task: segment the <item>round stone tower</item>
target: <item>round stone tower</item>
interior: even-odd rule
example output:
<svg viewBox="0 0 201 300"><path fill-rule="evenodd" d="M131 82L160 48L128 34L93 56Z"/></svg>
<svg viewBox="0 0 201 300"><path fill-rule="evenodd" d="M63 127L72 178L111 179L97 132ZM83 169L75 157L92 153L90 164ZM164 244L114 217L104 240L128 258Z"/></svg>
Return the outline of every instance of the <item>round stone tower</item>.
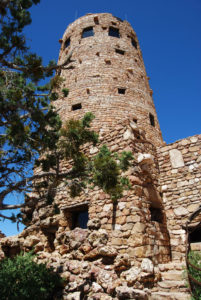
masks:
<svg viewBox="0 0 201 300"><path fill-rule="evenodd" d="M92 126L101 133L114 130L117 123L121 120L129 118L136 122L139 128L144 128L147 139L157 146L162 143L162 137L152 97L152 90L150 89L138 41L135 32L129 23L107 13L101 13L99 14L88 14L69 25L64 34L61 43L61 48L59 58L59 65L64 62L68 54L72 52L71 64L66 66L66 70L61 70L61 76L65 79L62 88L69 88L69 95L65 98L62 92L55 104L59 108L60 114L63 120L82 117L87 112L92 112L96 117Z"/></svg>

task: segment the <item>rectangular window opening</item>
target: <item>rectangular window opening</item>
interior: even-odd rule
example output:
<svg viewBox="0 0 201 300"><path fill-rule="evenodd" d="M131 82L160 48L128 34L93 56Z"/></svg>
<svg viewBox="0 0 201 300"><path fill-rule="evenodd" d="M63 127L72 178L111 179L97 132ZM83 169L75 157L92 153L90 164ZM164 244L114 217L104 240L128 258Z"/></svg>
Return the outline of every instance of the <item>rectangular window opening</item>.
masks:
<svg viewBox="0 0 201 300"><path fill-rule="evenodd" d="M88 27L84 29L83 28L82 34L82 38L86 38L91 36L95 36L94 35L93 27Z"/></svg>
<svg viewBox="0 0 201 300"><path fill-rule="evenodd" d="M133 70L132 69L128 69L128 72L133 75Z"/></svg>
<svg viewBox="0 0 201 300"><path fill-rule="evenodd" d="M126 89L124 88L118 88L118 93L121 94L125 94Z"/></svg>
<svg viewBox="0 0 201 300"><path fill-rule="evenodd" d="M99 23L99 21L98 16L95 16L94 18L94 22L97 26Z"/></svg>
<svg viewBox="0 0 201 300"><path fill-rule="evenodd" d="M64 47L66 48L70 46L70 36L65 42Z"/></svg>
<svg viewBox="0 0 201 300"><path fill-rule="evenodd" d="M154 116L150 113L149 112L149 117L151 126L155 127L155 121Z"/></svg>
<svg viewBox="0 0 201 300"><path fill-rule="evenodd" d="M109 26L109 30L108 35L113 37L120 38L119 29L118 28L110 27Z"/></svg>
<svg viewBox="0 0 201 300"><path fill-rule="evenodd" d="M76 210L71 212L72 216L72 228L71 228L72 230L76 228L77 227L84 229L87 229L87 225L89 218L88 211L88 207L81 207L77 209Z"/></svg>
<svg viewBox="0 0 201 300"><path fill-rule="evenodd" d="M80 103L72 105L72 111L73 111L77 110L82 109L82 105L83 104Z"/></svg>
<svg viewBox="0 0 201 300"><path fill-rule="evenodd" d="M149 209L151 214L151 221L154 221L162 224L163 222L163 214L161 209L160 208L156 208L151 206Z"/></svg>
<svg viewBox="0 0 201 300"><path fill-rule="evenodd" d="M116 49L115 48L115 52L119 54L124 55L125 53L125 51L124 50Z"/></svg>
<svg viewBox="0 0 201 300"><path fill-rule="evenodd" d="M189 242L192 243L201 243L201 228L199 225L198 227L190 228L189 229Z"/></svg>
<svg viewBox="0 0 201 300"><path fill-rule="evenodd" d="M135 39L133 38L131 38L131 40L132 46L136 48L137 50L137 43Z"/></svg>

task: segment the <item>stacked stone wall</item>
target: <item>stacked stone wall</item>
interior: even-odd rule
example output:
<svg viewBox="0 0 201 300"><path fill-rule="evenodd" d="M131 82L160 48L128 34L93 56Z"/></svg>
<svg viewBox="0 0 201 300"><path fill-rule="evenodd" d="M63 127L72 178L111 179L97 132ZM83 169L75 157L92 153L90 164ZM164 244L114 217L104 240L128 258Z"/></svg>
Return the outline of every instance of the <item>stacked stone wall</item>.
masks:
<svg viewBox="0 0 201 300"><path fill-rule="evenodd" d="M44 243L44 250L49 252L53 248L61 253L65 253L65 247L58 242L60 234L72 230L72 213L74 209L84 206L88 206L89 220L96 218L100 219L101 228L109 233L109 243L117 249L119 253L128 253L130 258L141 261L144 258L151 258L154 264L168 262L170 258L169 238L166 226L166 220L159 192L158 179L158 166L156 158L156 149L154 145L145 139L144 131L138 127L133 121L127 119L117 124L115 130L108 133L104 133L100 139L100 143L96 147L92 147L87 146L85 150L89 156L95 155L103 144L106 144L112 152L132 151L134 158L131 168L125 174L129 178L131 185L131 189L123 192L123 197L114 204L109 195L105 194L102 190L96 188L92 190L88 187L79 197L71 198L64 185L58 186L58 191L55 197L54 203L57 204L61 212L60 214L54 214L53 204L48 206L45 201L37 203L35 207L29 207L28 210L24 209L25 216L32 209L32 219L29 225L30 228L37 225L37 230L41 230L42 235L46 234L46 243ZM160 222L152 220L150 207L158 208L163 216ZM61 167L66 171L68 165L63 162ZM52 240L48 243L50 236ZM68 252L68 246L66 251Z"/></svg>
<svg viewBox="0 0 201 300"><path fill-rule="evenodd" d="M157 149L160 174L161 191L163 195L163 203L167 219L167 225L170 236L171 251L173 260L184 260L185 255L186 237L186 233L184 229L189 216L196 210L200 204L201 196L201 135L196 135L191 137L183 139L169 145Z"/></svg>

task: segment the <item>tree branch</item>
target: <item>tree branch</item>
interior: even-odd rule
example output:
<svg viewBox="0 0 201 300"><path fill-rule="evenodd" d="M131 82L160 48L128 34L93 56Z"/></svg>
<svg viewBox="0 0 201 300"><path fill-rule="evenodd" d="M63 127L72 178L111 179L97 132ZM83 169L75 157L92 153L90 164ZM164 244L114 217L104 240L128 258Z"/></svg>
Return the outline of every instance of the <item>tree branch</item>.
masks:
<svg viewBox="0 0 201 300"><path fill-rule="evenodd" d="M21 203L23 204L10 205L4 204L1 206L0 205L0 210L9 210L14 209L21 208L25 206L25 203Z"/></svg>

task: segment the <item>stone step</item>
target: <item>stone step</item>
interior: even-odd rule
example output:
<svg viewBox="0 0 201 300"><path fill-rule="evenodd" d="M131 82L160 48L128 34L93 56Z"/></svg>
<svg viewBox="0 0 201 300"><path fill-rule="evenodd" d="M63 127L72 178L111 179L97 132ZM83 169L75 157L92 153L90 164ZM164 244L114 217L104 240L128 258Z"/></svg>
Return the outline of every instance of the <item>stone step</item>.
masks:
<svg viewBox="0 0 201 300"><path fill-rule="evenodd" d="M190 294L189 293L185 293L169 292L154 292L150 295L152 296L149 296L149 300L161 300L165 299L172 300L190 300L191 298Z"/></svg>
<svg viewBox="0 0 201 300"><path fill-rule="evenodd" d="M170 262L171 263L161 264L158 265L159 269L161 272L171 270L183 270L185 268L185 264L184 262L180 263Z"/></svg>
<svg viewBox="0 0 201 300"><path fill-rule="evenodd" d="M176 271L168 270L170 271L162 272L161 271L161 275L163 280L167 280L180 281L180 280L182 281L184 279L183 270L181 271Z"/></svg>
<svg viewBox="0 0 201 300"><path fill-rule="evenodd" d="M157 284L157 286L163 289L173 290L182 288L186 288L186 281L184 280L162 280L164 281L159 281Z"/></svg>

